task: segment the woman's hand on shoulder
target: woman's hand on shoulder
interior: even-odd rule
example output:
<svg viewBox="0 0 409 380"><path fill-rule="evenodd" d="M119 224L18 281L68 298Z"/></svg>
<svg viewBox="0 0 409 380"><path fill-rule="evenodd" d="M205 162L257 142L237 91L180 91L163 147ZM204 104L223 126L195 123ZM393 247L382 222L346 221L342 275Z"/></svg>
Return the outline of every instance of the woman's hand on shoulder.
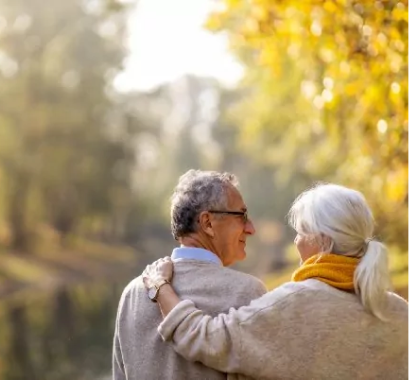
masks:
<svg viewBox="0 0 409 380"><path fill-rule="evenodd" d="M162 258L147 266L145 270L143 271L142 276L144 284L147 289L164 280L171 282L173 275L173 264L170 257L166 256L168 257Z"/></svg>

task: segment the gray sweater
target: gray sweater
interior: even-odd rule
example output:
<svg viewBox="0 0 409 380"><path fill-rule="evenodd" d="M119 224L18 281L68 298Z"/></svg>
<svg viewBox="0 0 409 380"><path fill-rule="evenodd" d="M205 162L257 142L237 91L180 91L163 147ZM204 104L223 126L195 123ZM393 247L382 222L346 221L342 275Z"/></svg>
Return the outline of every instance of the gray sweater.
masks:
<svg viewBox="0 0 409 380"><path fill-rule="evenodd" d="M157 332L157 327L162 320L158 306L148 299L141 277L138 277L127 286L123 293L119 304L114 341L113 364L113 380L219 380L226 379L226 374L213 370L199 363L188 362L174 351L170 343L162 341ZM231 307L239 308L266 293L266 289L260 280L254 277L210 262L189 260L175 262L173 285L180 296L185 299L193 300L196 305L212 316L227 311Z"/></svg>
<svg viewBox="0 0 409 380"><path fill-rule="evenodd" d="M390 322L382 322L364 310L356 295L338 290L315 279L299 282L290 282L266 294L249 305L214 318L195 308L193 302L186 300L178 304L167 316L159 327L159 331L164 340L173 340L174 349L189 360L199 361L221 371L237 373L257 379L320 380L337 380L366 379L391 380L408 379L408 305L406 301L395 294L389 293L387 308Z"/></svg>

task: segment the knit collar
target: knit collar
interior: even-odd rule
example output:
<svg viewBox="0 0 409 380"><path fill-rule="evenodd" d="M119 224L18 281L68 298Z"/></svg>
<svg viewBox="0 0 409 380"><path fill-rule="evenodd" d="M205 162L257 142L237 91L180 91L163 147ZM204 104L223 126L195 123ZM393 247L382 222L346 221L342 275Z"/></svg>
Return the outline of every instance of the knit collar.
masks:
<svg viewBox="0 0 409 380"><path fill-rule="evenodd" d="M354 273L360 259L329 253L320 253L309 258L292 274L292 281L297 282L312 278L319 280L341 290L354 291Z"/></svg>

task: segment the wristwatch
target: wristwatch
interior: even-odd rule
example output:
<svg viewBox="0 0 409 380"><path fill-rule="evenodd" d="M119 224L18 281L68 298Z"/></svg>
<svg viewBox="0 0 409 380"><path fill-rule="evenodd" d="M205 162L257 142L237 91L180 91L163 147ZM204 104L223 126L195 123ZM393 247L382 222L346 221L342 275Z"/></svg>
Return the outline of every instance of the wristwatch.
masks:
<svg viewBox="0 0 409 380"><path fill-rule="evenodd" d="M157 302L157 296L158 298L160 288L163 286L163 285L171 283L167 280L163 279L156 283L151 287L148 290L148 295L149 299L153 302Z"/></svg>

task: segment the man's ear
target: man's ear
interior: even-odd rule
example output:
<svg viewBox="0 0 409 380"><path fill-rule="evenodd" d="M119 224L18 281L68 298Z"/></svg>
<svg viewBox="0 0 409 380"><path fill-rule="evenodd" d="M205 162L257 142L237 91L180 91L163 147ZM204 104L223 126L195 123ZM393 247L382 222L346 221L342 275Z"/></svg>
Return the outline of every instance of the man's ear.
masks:
<svg viewBox="0 0 409 380"><path fill-rule="evenodd" d="M202 231L207 235L212 238L214 237L214 232L212 223L210 215L211 214L207 211L202 211L199 215L199 224Z"/></svg>

